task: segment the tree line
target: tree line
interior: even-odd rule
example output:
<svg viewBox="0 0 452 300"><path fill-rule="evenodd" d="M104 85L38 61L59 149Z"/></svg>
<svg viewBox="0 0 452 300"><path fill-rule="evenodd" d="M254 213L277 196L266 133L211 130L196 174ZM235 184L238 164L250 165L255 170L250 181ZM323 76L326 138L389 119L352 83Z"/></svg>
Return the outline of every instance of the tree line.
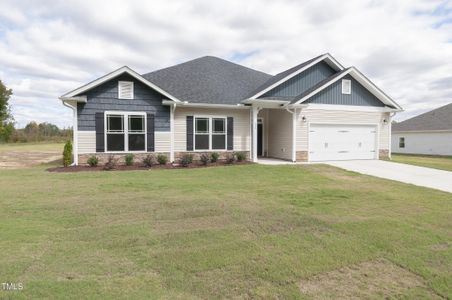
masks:
<svg viewBox="0 0 452 300"><path fill-rule="evenodd" d="M55 141L55 142L68 140L72 138L72 128L65 128L61 129L55 125L47 122L39 123L34 121L30 122L23 128L16 128L14 118L11 112L9 101L10 98L13 93L12 89L8 89L0 79L0 142L30 142L51 141Z"/></svg>

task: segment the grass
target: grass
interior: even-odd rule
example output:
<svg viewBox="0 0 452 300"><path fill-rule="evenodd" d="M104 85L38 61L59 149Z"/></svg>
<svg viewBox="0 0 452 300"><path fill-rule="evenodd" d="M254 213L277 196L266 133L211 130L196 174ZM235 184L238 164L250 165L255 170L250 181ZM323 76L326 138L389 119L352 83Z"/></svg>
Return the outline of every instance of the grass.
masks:
<svg viewBox="0 0 452 300"><path fill-rule="evenodd" d="M27 152L31 151L36 152L50 152L48 151L54 152L52 151L62 152L64 145L64 143L55 143L44 142L40 143L0 143L0 153L5 152L9 152L13 151L18 152Z"/></svg>
<svg viewBox="0 0 452 300"><path fill-rule="evenodd" d="M378 289L369 290L365 298L446 298L452 296L452 195L447 193L352 173L324 165L280 166L247 165L240 166L179 170L66 173L47 173L44 166L25 169L0 171L0 229L0 279L4 282L23 282L23 291L0 291L0 298L28 299L32 298L71 299L156 299L269 298L304 299L313 296L300 290L300 283L316 276L323 278L336 270L351 270L377 262L379 269L389 265L400 274L411 274L415 281L409 289L401 289L394 295ZM347 289L352 287L329 280L338 288ZM396 284L400 278L387 278L387 282Z"/></svg>
<svg viewBox="0 0 452 300"><path fill-rule="evenodd" d="M420 155L398 154L392 154L392 161L402 163L432 168L449 171L452 171L452 156L442 156Z"/></svg>

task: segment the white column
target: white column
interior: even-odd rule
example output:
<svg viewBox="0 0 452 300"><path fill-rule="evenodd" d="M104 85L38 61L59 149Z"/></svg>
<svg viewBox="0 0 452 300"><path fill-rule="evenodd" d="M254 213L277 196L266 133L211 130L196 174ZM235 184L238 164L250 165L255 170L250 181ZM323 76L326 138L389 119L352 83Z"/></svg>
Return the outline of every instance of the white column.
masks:
<svg viewBox="0 0 452 300"><path fill-rule="evenodd" d="M170 162L174 162L175 158L174 157L174 112L176 108L176 104L174 103L170 108Z"/></svg>
<svg viewBox="0 0 452 300"><path fill-rule="evenodd" d="M257 162L257 124L259 108L254 106L252 108L252 160L253 162Z"/></svg>
<svg viewBox="0 0 452 300"><path fill-rule="evenodd" d="M296 133L297 117L298 117L297 113L297 109L294 109L293 113L292 114L292 161L295 162L296 162Z"/></svg>

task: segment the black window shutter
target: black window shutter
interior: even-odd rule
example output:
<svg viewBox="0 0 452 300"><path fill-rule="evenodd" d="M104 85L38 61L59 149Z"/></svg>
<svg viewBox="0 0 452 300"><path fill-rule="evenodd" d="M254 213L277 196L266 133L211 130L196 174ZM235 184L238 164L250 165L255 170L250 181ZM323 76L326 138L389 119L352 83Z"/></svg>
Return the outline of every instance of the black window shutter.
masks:
<svg viewBox="0 0 452 300"><path fill-rule="evenodd" d="M233 121L233 117L227 117L227 150L234 150L233 147L233 134L234 136L233 127L234 129Z"/></svg>
<svg viewBox="0 0 452 300"><path fill-rule="evenodd" d="M187 116L186 119L186 137L187 139L186 143L187 151L193 151L193 136L194 132L193 123L193 116Z"/></svg>
<svg viewBox="0 0 452 300"><path fill-rule="evenodd" d="M155 150L155 119L153 114L148 113L147 116L147 151L150 152L154 152Z"/></svg>
<svg viewBox="0 0 452 300"><path fill-rule="evenodd" d="M96 140L96 152L103 152L105 151L104 140L104 113L102 112L99 112L95 113L95 120Z"/></svg>

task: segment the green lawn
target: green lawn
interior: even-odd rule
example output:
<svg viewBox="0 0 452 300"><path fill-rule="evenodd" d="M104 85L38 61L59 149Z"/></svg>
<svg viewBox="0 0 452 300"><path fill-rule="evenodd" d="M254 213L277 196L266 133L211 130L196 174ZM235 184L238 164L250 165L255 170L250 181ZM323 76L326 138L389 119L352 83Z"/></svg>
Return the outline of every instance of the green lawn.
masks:
<svg viewBox="0 0 452 300"><path fill-rule="evenodd" d="M452 156L439 156L419 155L397 154L392 154L391 160L395 162L403 163L432 168L444 170L448 171L452 171Z"/></svg>
<svg viewBox="0 0 452 300"><path fill-rule="evenodd" d="M352 294L371 299L392 298L442 299L452 296L452 194L352 173L324 165L282 166L244 165L239 166L197 169L69 173L47 173L44 166L17 170L0 170L0 278L2 282L23 283L23 291L0 291L0 298L23 299L39 298L54 299L192 299L237 298L292 299ZM331 286L338 290L331 295ZM314 292L318 283L322 289Z"/></svg>

